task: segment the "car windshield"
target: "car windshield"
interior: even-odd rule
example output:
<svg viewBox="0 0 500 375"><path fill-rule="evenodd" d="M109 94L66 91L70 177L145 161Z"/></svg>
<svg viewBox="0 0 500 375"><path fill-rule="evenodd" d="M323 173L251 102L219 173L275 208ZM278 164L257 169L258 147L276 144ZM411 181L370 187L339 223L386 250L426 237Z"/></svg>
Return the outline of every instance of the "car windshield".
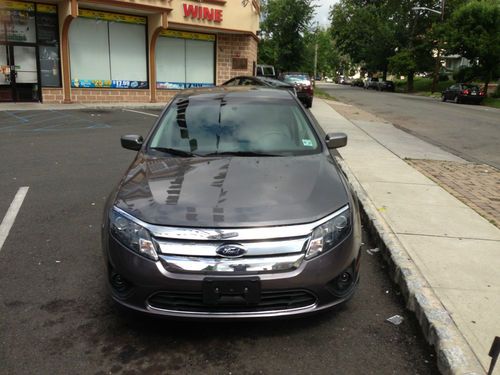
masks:
<svg viewBox="0 0 500 375"><path fill-rule="evenodd" d="M320 145L308 120L300 108L293 100L263 100L234 99L227 101L223 99L200 99L182 98L173 103L163 117L149 144L149 149L155 152L164 152L177 156L202 156L220 154L232 154L242 156L283 156L312 154L320 152Z"/></svg>

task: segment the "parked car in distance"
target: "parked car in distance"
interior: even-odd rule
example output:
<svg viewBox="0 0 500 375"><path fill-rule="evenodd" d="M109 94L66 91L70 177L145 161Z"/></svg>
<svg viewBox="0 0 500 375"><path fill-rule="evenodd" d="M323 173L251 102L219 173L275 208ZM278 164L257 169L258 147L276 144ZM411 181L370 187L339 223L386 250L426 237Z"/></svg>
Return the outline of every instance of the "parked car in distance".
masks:
<svg viewBox="0 0 500 375"><path fill-rule="evenodd" d="M294 85L297 93L297 96L307 109L312 107L314 92L312 83L311 79L307 73L293 72L286 72L279 75L279 80Z"/></svg>
<svg viewBox="0 0 500 375"><path fill-rule="evenodd" d="M333 79L330 77L325 77L325 82L328 83L333 83Z"/></svg>
<svg viewBox="0 0 500 375"><path fill-rule="evenodd" d="M239 76L231 79L223 83L222 86L265 86L273 88L282 89L290 91L293 95L297 95L296 91L295 86L273 78L265 77L243 76Z"/></svg>
<svg viewBox="0 0 500 375"><path fill-rule="evenodd" d="M256 75L259 76L274 78L276 78L276 75L274 67L275 66L269 65L258 64L256 67Z"/></svg>
<svg viewBox="0 0 500 375"><path fill-rule="evenodd" d="M353 79L351 83L351 86L360 87L364 87L364 81L360 78L356 78L358 79Z"/></svg>
<svg viewBox="0 0 500 375"><path fill-rule="evenodd" d="M478 85L471 84L465 83L458 83L449 87L443 91L441 97L443 102L450 100L454 101L456 103L460 103L471 102L479 105L484 98L484 92L480 89Z"/></svg>
<svg viewBox="0 0 500 375"><path fill-rule="evenodd" d="M378 84L377 89L380 91L385 91L394 92L395 90L395 85L393 81L385 80L381 80L383 81L379 81Z"/></svg>
<svg viewBox="0 0 500 375"><path fill-rule="evenodd" d="M366 89L373 89L378 90L378 85L379 79L377 78L372 77L368 77L365 82L364 87Z"/></svg>
<svg viewBox="0 0 500 375"><path fill-rule="evenodd" d="M353 295L359 279L361 232L358 204L336 161L330 153L347 144L347 136L342 133L324 134L312 114L304 110L297 98L284 91L253 86L187 90L180 92L160 115L146 139L138 135L122 136L122 147L137 151L134 160L106 201L102 229L102 241L108 281L113 299L122 306L148 314L188 318L260 318L306 314L330 308L347 300Z"/></svg>

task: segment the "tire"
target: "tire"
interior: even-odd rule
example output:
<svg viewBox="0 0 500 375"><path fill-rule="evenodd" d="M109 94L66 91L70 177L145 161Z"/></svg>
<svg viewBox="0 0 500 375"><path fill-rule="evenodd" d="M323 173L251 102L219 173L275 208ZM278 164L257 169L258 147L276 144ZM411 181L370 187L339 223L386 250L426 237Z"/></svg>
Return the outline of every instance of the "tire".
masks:
<svg viewBox="0 0 500 375"><path fill-rule="evenodd" d="M454 99L454 103L459 104L461 103L461 101L458 95L456 95Z"/></svg>
<svg viewBox="0 0 500 375"><path fill-rule="evenodd" d="M306 104L306 108L310 108L312 107L313 99L314 98L310 98L307 102Z"/></svg>
<svg viewBox="0 0 500 375"><path fill-rule="evenodd" d="M443 94L442 93L441 100L442 102L446 102L447 100L445 95Z"/></svg>

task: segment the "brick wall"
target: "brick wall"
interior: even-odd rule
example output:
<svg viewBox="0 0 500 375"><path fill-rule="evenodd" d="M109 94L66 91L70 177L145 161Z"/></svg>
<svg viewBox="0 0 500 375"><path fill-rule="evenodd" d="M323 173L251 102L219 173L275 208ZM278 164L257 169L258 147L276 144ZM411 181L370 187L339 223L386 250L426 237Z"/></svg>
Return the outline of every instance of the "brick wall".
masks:
<svg viewBox="0 0 500 375"><path fill-rule="evenodd" d="M119 102L142 103L150 102L150 93L149 89L133 90L107 89L76 89L72 88L71 93L72 101L76 103L108 103ZM63 103L63 92L62 88L42 88L43 102L48 104L53 103ZM177 90L157 90L157 103L168 103L174 95L179 91Z"/></svg>
<svg viewBox="0 0 500 375"><path fill-rule="evenodd" d="M157 102L160 103L168 103L178 92L178 90L171 90L157 89Z"/></svg>
<svg viewBox="0 0 500 375"><path fill-rule="evenodd" d="M46 103L62 103L63 101L63 92L62 88L42 88L42 94L43 102Z"/></svg>
<svg viewBox="0 0 500 375"><path fill-rule="evenodd" d="M253 62L257 60L257 43L256 39L249 35L233 34L217 34L217 65L216 69L217 73L216 80L216 84L219 85L222 83L235 76L242 75L253 75ZM232 57L241 58L247 58L248 62L247 69L232 69Z"/></svg>
<svg viewBox="0 0 500 375"><path fill-rule="evenodd" d="M71 91L71 101L79 103L100 103L123 102L150 102L150 93L149 89L139 89L135 90L131 89L99 89L95 88L89 89L77 89L73 88Z"/></svg>

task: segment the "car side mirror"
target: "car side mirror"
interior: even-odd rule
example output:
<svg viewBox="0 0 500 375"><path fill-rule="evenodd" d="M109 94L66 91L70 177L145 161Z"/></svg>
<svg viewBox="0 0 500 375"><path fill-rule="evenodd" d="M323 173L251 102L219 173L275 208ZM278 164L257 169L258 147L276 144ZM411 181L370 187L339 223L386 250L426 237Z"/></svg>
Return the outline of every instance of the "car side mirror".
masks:
<svg viewBox="0 0 500 375"><path fill-rule="evenodd" d="M328 149L334 149L346 146L347 144L347 135L344 133L328 133L325 139Z"/></svg>
<svg viewBox="0 0 500 375"><path fill-rule="evenodd" d="M125 135L121 137L121 146L126 149L134 150L135 151L139 151L141 148L143 144L143 137L139 135Z"/></svg>

